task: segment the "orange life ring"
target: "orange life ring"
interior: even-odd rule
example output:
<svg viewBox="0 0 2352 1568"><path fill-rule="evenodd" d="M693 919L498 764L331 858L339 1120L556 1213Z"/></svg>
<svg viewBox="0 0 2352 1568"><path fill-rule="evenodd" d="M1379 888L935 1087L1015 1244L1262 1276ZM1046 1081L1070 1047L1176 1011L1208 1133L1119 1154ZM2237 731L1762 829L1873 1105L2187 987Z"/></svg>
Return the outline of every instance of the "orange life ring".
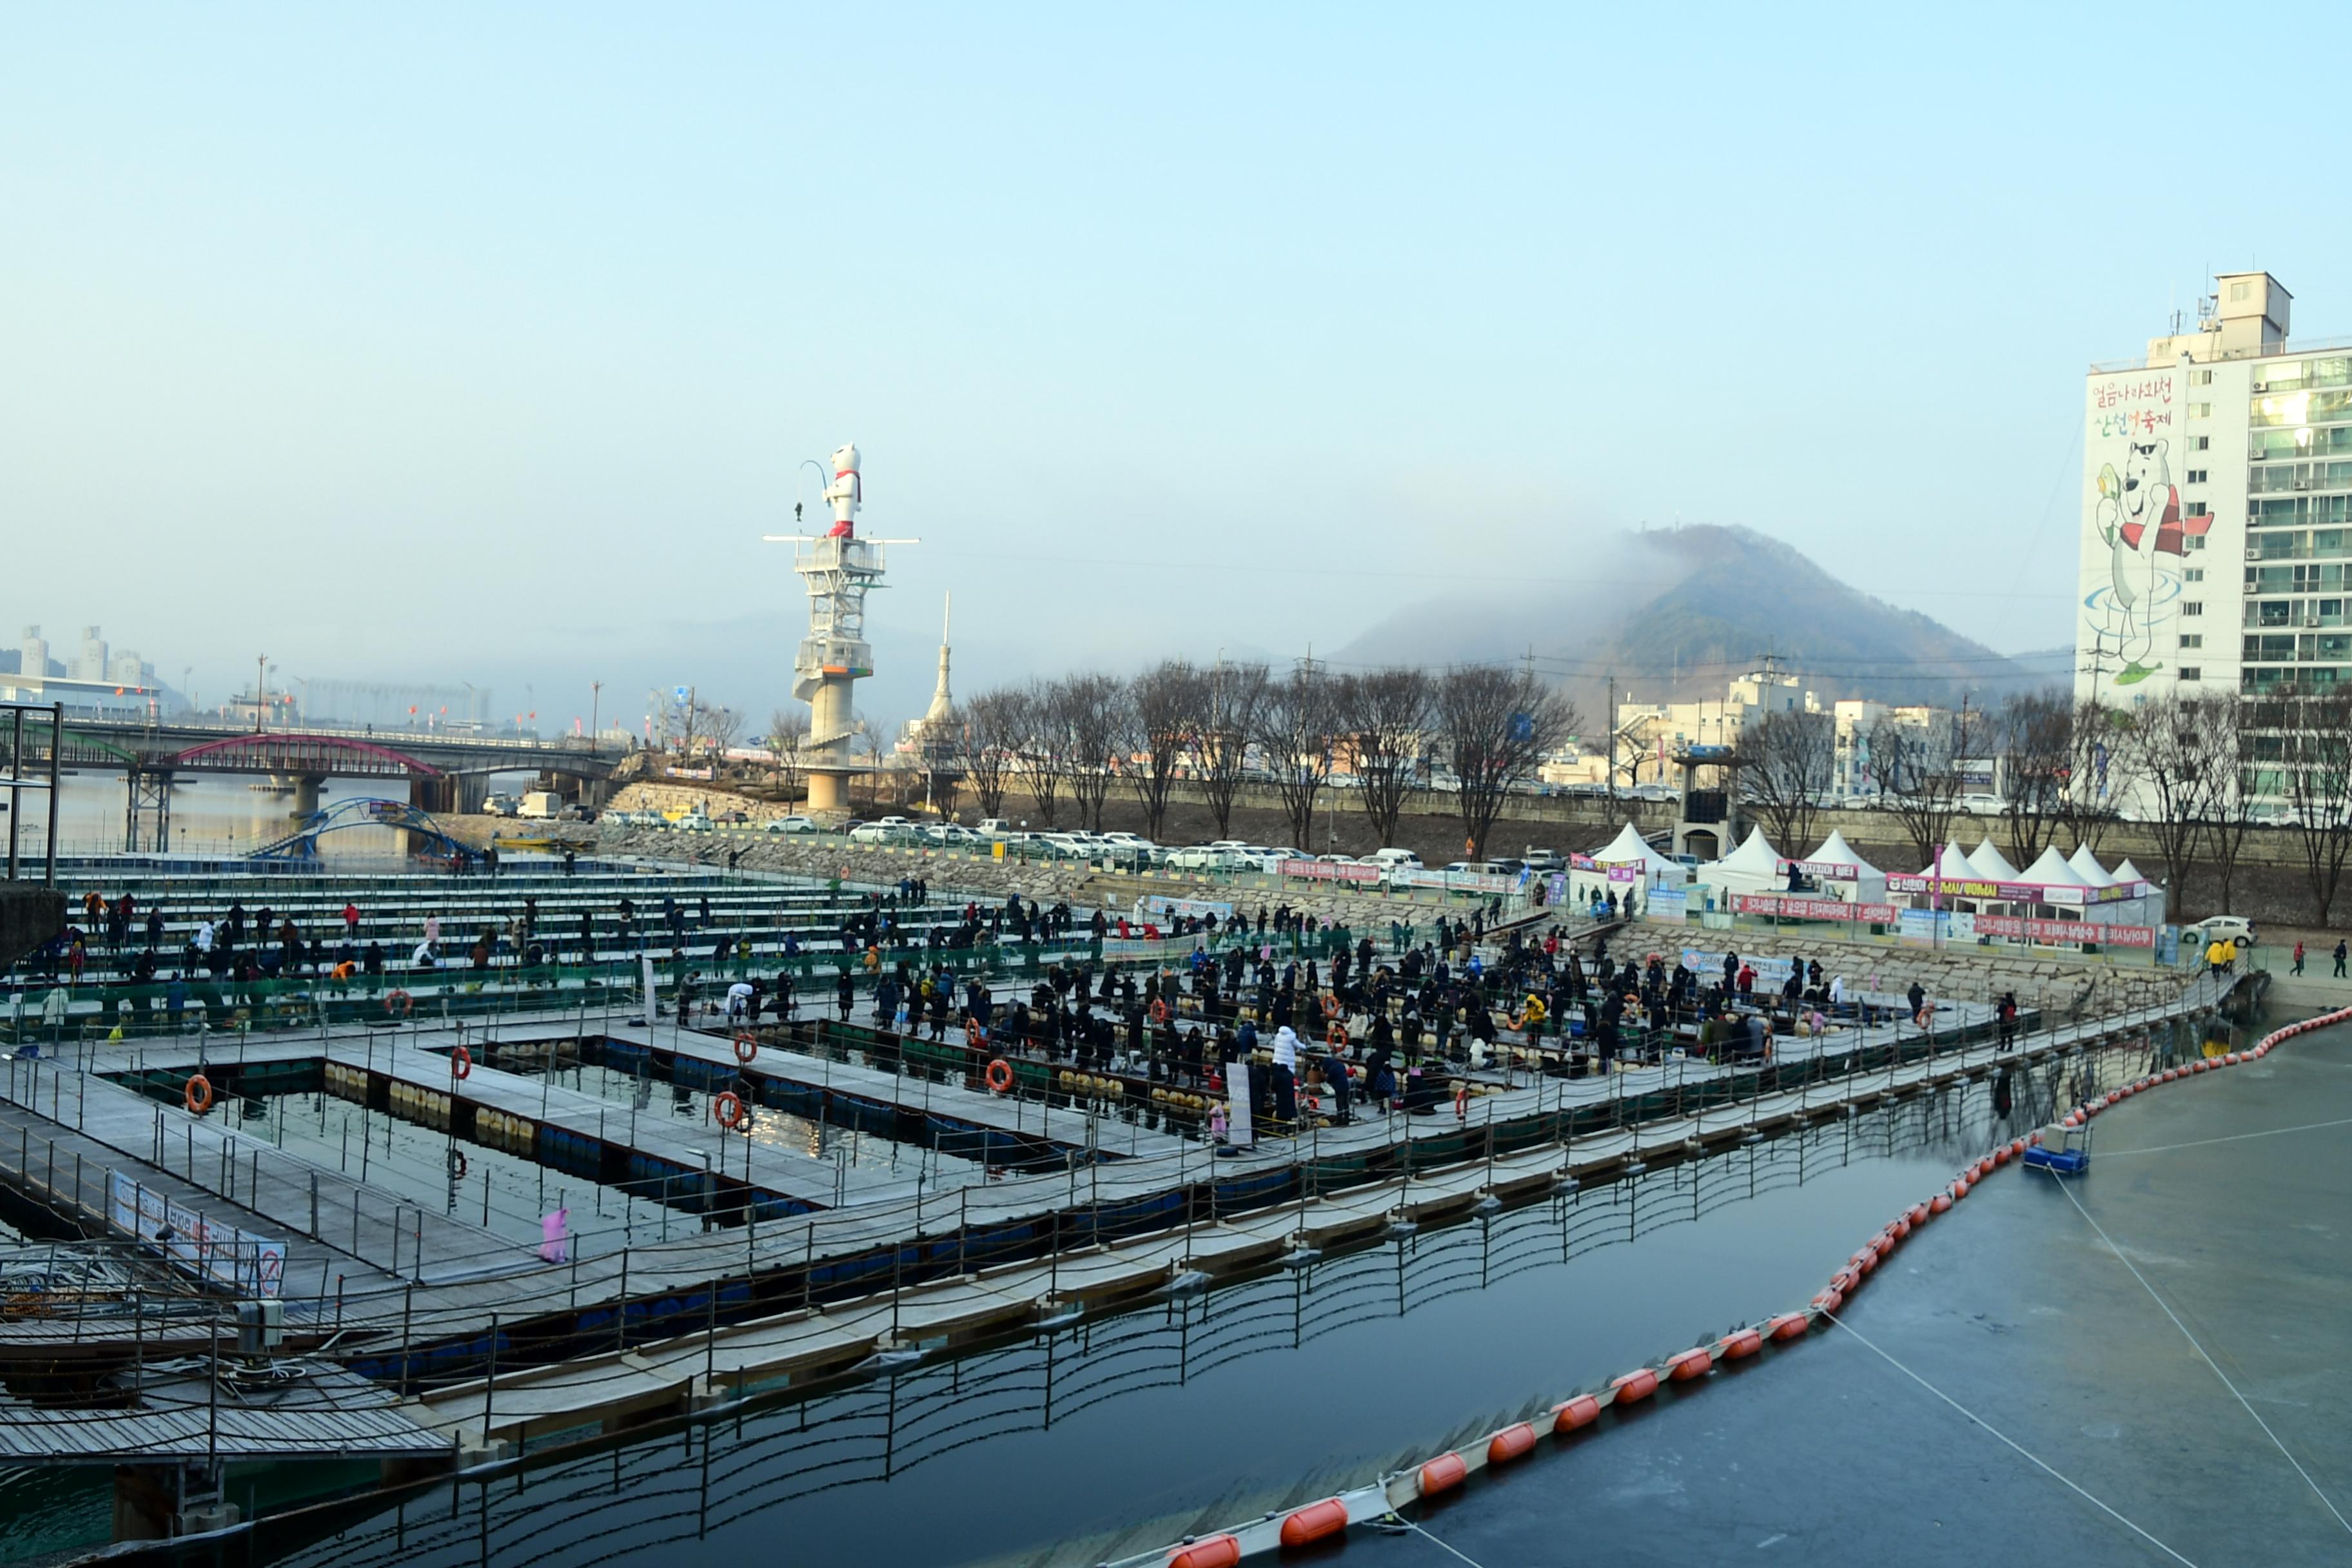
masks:
<svg viewBox="0 0 2352 1568"><path fill-rule="evenodd" d="M469 1076L472 1066L472 1058L467 1047L461 1045L456 1047L451 1056L451 1071L454 1079L462 1080Z"/></svg>
<svg viewBox="0 0 2352 1568"><path fill-rule="evenodd" d="M385 995L383 1005L387 1015L396 1014L404 1018L412 1015L414 1006L413 999L405 990L395 988Z"/></svg>
<svg viewBox="0 0 2352 1568"><path fill-rule="evenodd" d="M200 1071L188 1079L184 1091L184 1099L187 1109L193 1113L200 1116L205 1113L214 1102L214 1090L209 1079Z"/></svg>
<svg viewBox="0 0 2352 1568"><path fill-rule="evenodd" d="M745 1116L741 1100L732 1090L721 1092L715 1100L713 1108L716 1117L722 1128L731 1130L740 1124Z"/></svg>
<svg viewBox="0 0 2352 1568"><path fill-rule="evenodd" d="M992 1091L1002 1093L1011 1089L1014 1080L1013 1069L1004 1058L999 1058L990 1061L985 1072L985 1081Z"/></svg>
<svg viewBox="0 0 2352 1568"><path fill-rule="evenodd" d="M1339 1048L1344 1048L1349 1044L1349 1036L1344 1023L1335 1018L1328 1025L1326 1037L1327 1044Z"/></svg>
<svg viewBox="0 0 2352 1568"><path fill-rule="evenodd" d="M753 1036L747 1032L737 1035L733 1042L734 1053L740 1064L748 1064L757 1057L758 1044Z"/></svg>
<svg viewBox="0 0 2352 1568"><path fill-rule="evenodd" d="M1466 1121L1469 1094L1468 1081L1465 1079L1458 1082L1454 1097L1454 1100L1457 1120Z"/></svg>
<svg viewBox="0 0 2352 1568"><path fill-rule="evenodd" d="M467 1157L464 1151L452 1148L449 1152L448 1159L449 1173L454 1180L462 1181L469 1172Z"/></svg>
<svg viewBox="0 0 2352 1568"><path fill-rule="evenodd" d="M968 1047L975 1049L981 1047L984 1038L984 1032L976 1017L968 1017L965 1031Z"/></svg>

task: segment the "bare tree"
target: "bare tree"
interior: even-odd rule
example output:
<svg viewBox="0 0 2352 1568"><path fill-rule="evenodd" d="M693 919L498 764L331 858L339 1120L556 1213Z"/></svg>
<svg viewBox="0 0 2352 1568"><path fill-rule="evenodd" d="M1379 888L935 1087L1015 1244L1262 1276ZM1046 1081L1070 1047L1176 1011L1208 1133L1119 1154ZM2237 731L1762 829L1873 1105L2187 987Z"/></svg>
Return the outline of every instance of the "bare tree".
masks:
<svg viewBox="0 0 2352 1568"><path fill-rule="evenodd" d="M2003 815L2012 852L2020 867L2030 866L2056 837L2074 763L2074 704L2071 696L2059 689L2011 694L1991 718L1993 739L2004 774Z"/></svg>
<svg viewBox="0 0 2352 1568"><path fill-rule="evenodd" d="M961 715L961 757L964 776L969 780L984 817L1000 817L1009 776L1018 758L1023 737L1022 694L1003 688L986 690L963 704Z"/></svg>
<svg viewBox="0 0 2352 1568"><path fill-rule="evenodd" d="M772 759L772 775L780 796L787 801L801 794L802 748L809 736L809 714L798 709L774 710L763 743Z"/></svg>
<svg viewBox="0 0 2352 1568"><path fill-rule="evenodd" d="M2133 748L2126 743L2125 715L2087 698L2075 704L2068 731L2068 757L2065 781L2056 808L2073 844L2096 850L2104 835L2119 818L2118 803L2132 793L2136 775Z"/></svg>
<svg viewBox="0 0 2352 1568"><path fill-rule="evenodd" d="M690 696L688 701L663 704L657 731L665 746L687 758L699 752L713 754L715 774L718 756L732 744L741 727L741 716L732 710Z"/></svg>
<svg viewBox="0 0 2352 1568"><path fill-rule="evenodd" d="M2276 774L2267 777L2258 771L2257 779L2292 804L2294 833L2304 861L2315 923L2327 926L2347 862L2352 860L2352 692L2335 687L2317 694L2262 705L2255 742L2258 752L2274 740L2279 755Z"/></svg>
<svg viewBox="0 0 2352 1568"><path fill-rule="evenodd" d="M1171 791L1184 756L1197 747L1207 719L1207 686L1202 672L1188 661L1172 658L1162 662L1129 682L1121 748L1131 761L1140 753L1142 764L1127 767L1126 773L1145 816L1145 836L1156 841L1162 834Z"/></svg>
<svg viewBox="0 0 2352 1568"><path fill-rule="evenodd" d="M1220 665L1211 672L1208 719L1202 731L1198 748L1201 787L1220 837L1229 836L1234 797L1246 771L1249 748L1257 726L1257 711L1265 700L1269 682L1265 666L1255 664Z"/></svg>
<svg viewBox="0 0 2352 1568"><path fill-rule="evenodd" d="M2230 910L2235 877L2254 823L2255 797L2244 776L2249 738L2246 731L2247 707L2242 698L2234 691L2214 690L2198 699L2192 706L2206 755L2212 760L2212 775L2206 794L2204 836L2209 860L2219 883L2220 910Z"/></svg>
<svg viewBox="0 0 2352 1568"><path fill-rule="evenodd" d="M1801 857L1811 846L1815 823L1834 777L1835 728L1832 714L1778 709L1743 728L1737 742L1738 775L1743 801L1763 822L1769 837L1789 855Z"/></svg>
<svg viewBox="0 0 2352 1568"><path fill-rule="evenodd" d="M1393 847L1402 810L1414 791L1417 772L1428 744L1433 689L1427 674L1419 668L1392 667L1339 678L1335 700L1337 726L1352 752L1352 767L1363 808L1381 847Z"/></svg>
<svg viewBox="0 0 2352 1568"><path fill-rule="evenodd" d="M2156 698L2121 716L2119 734L2129 752L2133 771L2146 806L2140 825L2156 844L2166 868L2167 912L2177 919L2183 907L2186 882L2209 819L2217 768L2235 771L2235 759L2218 760L2208 751L2208 731L2197 709L2201 699L2169 694Z"/></svg>
<svg viewBox="0 0 2352 1568"><path fill-rule="evenodd" d="M1024 783L1034 801L1041 826L1050 831L1057 826L1062 792L1071 780L1072 768L1067 733L1063 724L1056 683L1033 679L1018 695L1015 710L1019 721L1017 748Z"/></svg>
<svg viewBox="0 0 2352 1568"><path fill-rule="evenodd" d="M1332 770L1331 746L1334 731L1334 694L1328 679L1302 666L1285 679L1269 683L1256 714L1256 742L1286 814L1295 845L1310 855L1314 810Z"/></svg>
<svg viewBox="0 0 2352 1568"><path fill-rule="evenodd" d="M1125 693L1123 682L1108 675L1095 673L1068 677L1053 684L1048 700L1051 718L1062 735L1070 786L1084 828L1100 833L1106 799L1118 773L1125 725L1121 710Z"/></svg>
<svg viewBox="0 0 2352 1568"><path fill-rule="evenodd" d="M1884 807L1897 819L1915 846L1923 865L1934 865L1950 837L1963 784L1960 763L1978 751L1982 714L1966 709L1955 715L1932 714L1926 721L1909 721L1891 714L1880 719L1868 731L1868 743Z"/></svg>
<svg viewBox="0 0 2352 1568"><path fill-rule="evenodd" d="M1508 795L1531 776L1545 753L1558 747L1579 727L1577 710L1561 693L1537 681L1530 673L1479 664L1449 669L1436 680L1433 710L1441 752L1458 781L1458 811L1465 828L1469 858L1479 858Z"/></svg>

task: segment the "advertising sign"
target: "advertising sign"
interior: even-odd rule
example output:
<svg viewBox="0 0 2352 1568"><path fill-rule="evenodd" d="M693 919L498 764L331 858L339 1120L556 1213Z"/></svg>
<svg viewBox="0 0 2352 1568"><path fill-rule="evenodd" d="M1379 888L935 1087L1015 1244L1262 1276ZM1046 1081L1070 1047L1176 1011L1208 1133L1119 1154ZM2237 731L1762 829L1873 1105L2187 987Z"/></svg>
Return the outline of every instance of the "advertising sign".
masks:
<svg viewBox="0 0 2352 1568"><path fill-rule="evenodd" d="M1355 883L1377 883L1382 875L1380 866L1353 863L1339 863L1302 859L1287 859L1279 863L1279 874L1285 877Z"/></svg>
<svg viewBox="0 0 2352 1568"><path fill-rule="evenodd" d="M1773 916L1783 919L1894 923L1902 912L1893 904L1861 903L1796 896L1769 895L1735 895L1734 912Z"/></svg>
<svg viewBox="0 0 2352 1568"><path fill-rule="evenodd" d="M1231 902L1175 897L1159 894L1149 894L1137 899L1134 910L1139 919L1148 915L1164 915L1179 917L1196 917L1213 916L1221 922L1230 919L1234 911Z"/></svg>
<svg viewBox="0 0 2352 1568"><path fill-rule="evenodd" d="M276 1297L280 1294L286 1260L286 1244L246 1233L171 1201L165 1194L145 1189L120 1173L109 1172L110 1218L117 1229L159 1247L174 1264L200 1277L254 1297Z"/></svg>
<svg viewBox="0 0 2352 1568"><path fill-rule="evenodd" d="M2107 924L2084 921L2030 919L2003 916L1979 915L1974 918L1978 934L2019 939L2047 945L2063 945L2087 942L2123 947L2153 948L2156 944L2156 928Z"/></svg>

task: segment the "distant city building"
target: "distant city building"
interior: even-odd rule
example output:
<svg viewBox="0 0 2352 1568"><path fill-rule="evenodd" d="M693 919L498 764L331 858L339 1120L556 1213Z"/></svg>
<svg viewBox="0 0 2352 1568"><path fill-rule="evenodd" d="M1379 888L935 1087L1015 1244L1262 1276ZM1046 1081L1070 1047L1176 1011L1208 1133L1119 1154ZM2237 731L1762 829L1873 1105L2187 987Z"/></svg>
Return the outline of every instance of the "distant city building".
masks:
<svg viewBox="0 0 2352 1568"><path fill-rule="evenodd" d="M1666 783L1667 760L1676 752L1692 747L1735 746L1745 728L1772 711L1822 712L1817 694L1803 689L1798 678L1766 669L1750 672L1729 681L1725 700L1662 704L1620 703L1614 714L1621 784Z"/></svg>
<svg viewBox="0 0 2352 1568"><path fill-rule="evenodd" d="M2266 271L2220 275L2193 327L2150 340L2145 355L2127 364L2094 364L2087 378L2078 597L2076 695L2122 706L2173 690L2308 691L2336 685L2352 669L2352 621L2346 576L2352 561L2352 347L2320 344L2297 352L2287 343L2292 296Z"/></svg>
<svg viewBox="0 0 2352 1568"><path fill-rule="evenodd" d="M155 712L160 696L152 667L131 649L110 652L99 626L85 626L78 653L62 674L52 674L49 647L37 626L26 626L18 647L19 668L13 674L0 673L0 701L44 704L62 702L70 713L113 717L145 716Z"/></svg>

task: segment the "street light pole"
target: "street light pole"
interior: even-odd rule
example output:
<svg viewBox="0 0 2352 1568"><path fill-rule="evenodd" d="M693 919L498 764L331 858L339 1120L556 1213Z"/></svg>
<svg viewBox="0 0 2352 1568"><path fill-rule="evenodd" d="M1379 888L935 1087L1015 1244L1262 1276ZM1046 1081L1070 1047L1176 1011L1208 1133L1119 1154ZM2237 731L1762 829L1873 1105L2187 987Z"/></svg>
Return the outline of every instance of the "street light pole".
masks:
<svg viewBox="0 0 2352 1568"><path fill-rule="evenodd" d="M266 677L268 657L267 653L257 656L257 662L256 717L256 730L258 733L265 728Z"/></svg>
<svg viewBox="0 0 2352 1568"><path fill-rule="evenodd" d="M602 680L592 681L592 719L589 734L591 752L594 752L597 748L598 727Z"/></svg>

